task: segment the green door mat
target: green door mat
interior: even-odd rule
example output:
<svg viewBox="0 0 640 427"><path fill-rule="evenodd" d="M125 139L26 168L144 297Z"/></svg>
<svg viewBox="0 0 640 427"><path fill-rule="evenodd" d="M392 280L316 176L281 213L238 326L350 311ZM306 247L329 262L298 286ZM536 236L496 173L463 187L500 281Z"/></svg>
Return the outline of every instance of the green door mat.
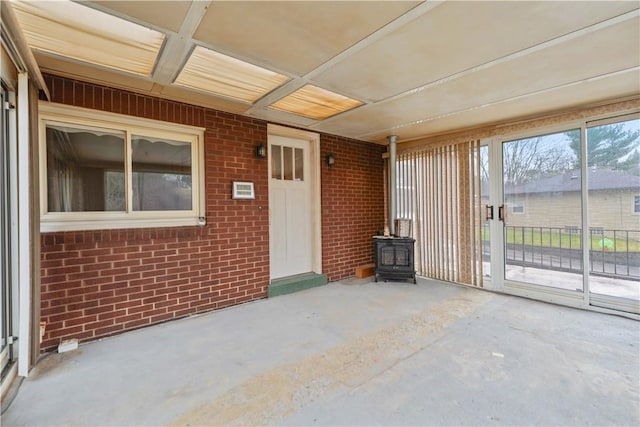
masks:
<svg viewBox="0 0 640 427"><path fill-rule="evenodd" d="M270 285L268 291L268 297L272 297L291 293L319 286L326 285L328 282L327 276L322 274L310 273L307 273L273 280Z"/></svg>

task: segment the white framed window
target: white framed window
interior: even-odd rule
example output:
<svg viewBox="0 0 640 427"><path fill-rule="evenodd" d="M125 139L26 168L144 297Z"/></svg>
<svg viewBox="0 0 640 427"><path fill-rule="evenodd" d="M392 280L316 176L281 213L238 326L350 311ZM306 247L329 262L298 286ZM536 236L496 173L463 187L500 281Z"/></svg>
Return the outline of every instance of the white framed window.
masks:
<svg viewBox="0 0 640 427"><path fill-rule="evenodd" d="M514 214L524 214L525 212L524 204L521 202L515 202L511 207L511 213Z"/></svg>
<svg viewBox="0 0 640 427"><path fill-rule="evenodd" d="M60 231L175 226L202 225L205 207L204 184L204 129L200 128L44 102L39 103L41 232Z"/></svg>
<svg viewBox="0 0 640 427"><path fill-rule="evenodd" d="M636 214L640 214L640 195L635 195L633 201L633 213Z"/></svg>

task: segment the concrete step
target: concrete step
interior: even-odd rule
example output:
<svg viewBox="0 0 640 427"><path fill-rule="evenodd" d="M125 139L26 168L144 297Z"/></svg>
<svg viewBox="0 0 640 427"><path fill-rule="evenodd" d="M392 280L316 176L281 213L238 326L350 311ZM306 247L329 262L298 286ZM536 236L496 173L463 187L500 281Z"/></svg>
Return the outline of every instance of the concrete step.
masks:
<svg viewBox="0 0 640 427"><path fill-rule="evenodd" d="M326 275L313 273L306 273L298 275L273 280L270 285L268 291L268 297L272 297L291 293L314 287L325 285L329 282Z"/></svg>

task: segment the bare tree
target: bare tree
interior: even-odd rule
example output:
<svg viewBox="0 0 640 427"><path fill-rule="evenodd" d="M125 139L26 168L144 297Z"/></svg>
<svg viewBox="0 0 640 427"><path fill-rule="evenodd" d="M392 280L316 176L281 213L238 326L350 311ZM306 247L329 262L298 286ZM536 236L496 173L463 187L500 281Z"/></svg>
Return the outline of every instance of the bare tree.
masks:
<svg viewBox="0 0 640 427"><path fill-rule="evenodd" d="M503 145L503 171L504 181L506 185L518 185L552 173L561 173L571 168L573 157L570 152L564 149L562 144L551 148L547 143L543 143L542 137L536 137L509 142Z"/></svg>

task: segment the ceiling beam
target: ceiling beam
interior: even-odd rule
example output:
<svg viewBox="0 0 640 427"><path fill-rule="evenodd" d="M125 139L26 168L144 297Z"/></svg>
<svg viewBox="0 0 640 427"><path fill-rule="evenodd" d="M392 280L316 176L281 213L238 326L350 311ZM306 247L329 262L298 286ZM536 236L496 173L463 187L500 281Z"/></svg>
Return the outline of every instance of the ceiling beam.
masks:
<svg viewBox="0 0 640 427"><path fill-rule="evenodd" d="M210 5L212 1L193 1L177 34L167 34L167 38L162 48L152 75L152 80L157 83L163 85L167 85L172 84L188 59L195 45L192 37Z"/></svg>

